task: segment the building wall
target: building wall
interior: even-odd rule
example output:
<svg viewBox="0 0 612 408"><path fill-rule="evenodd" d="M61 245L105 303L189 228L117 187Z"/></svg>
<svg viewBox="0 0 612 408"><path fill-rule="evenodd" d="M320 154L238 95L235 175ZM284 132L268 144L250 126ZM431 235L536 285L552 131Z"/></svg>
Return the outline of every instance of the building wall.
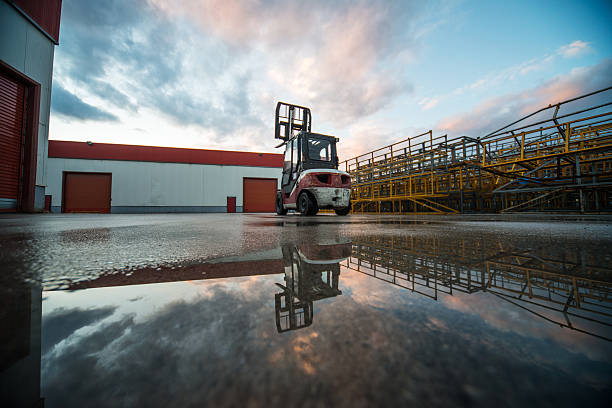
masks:
<svg viewBox="0 0 612 408"><path fill-rule="evenodd" d="M47 167L47 194L52 194L52 212L60 212L62 203L62 179L64 171L112 173L111 212L121 213L158 212L226 212L227 196L236 196L237 211L241 213L243 204L243 177L276 178L280 186L281 168L173 163L54 158L50 156Z"/></svg>
<svg viewBox="0 0 612 408"><path fill-rule="evenodd" d="M48 130L50 111L51 83L52 78L54 51L54 43L23 16L14 7L0 0L0 58L6 63L35 81L41 84L40 107L38 130L38 140L36 178L36 197L37 209L41 209L44 202L44 188L47 183L45 172L47 158Z"/></svg>
<svg viewBox="0 0 612 408"><path fill-rule="evenodd" d="M35 24L49 37L57 44L59 40L60 23L62 0L6 0L27 15L30 20Z"/></svg>

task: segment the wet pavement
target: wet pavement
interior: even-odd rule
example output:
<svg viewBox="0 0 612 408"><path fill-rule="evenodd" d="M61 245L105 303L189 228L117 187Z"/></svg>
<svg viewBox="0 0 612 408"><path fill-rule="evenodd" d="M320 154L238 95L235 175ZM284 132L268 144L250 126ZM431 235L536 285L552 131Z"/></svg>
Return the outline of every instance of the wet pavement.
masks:
<svg viewBox="0 0 612 408"><path fill-rule="evenodd" d="M573 217L538 215L504 216L386 216L366 215L305 217L239 214L165 215L0 215L0 285L2 354L0 360L0 384L4 406L34 406L43 397L45 407L118 406L472 406L607 406L612 394L612 218L607 216Z"/></svg>

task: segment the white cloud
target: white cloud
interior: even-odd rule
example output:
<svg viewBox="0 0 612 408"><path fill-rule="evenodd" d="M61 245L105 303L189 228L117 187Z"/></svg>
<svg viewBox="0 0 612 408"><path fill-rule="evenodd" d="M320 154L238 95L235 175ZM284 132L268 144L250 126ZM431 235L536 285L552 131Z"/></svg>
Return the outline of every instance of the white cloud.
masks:
<svg viewBox="0 0 612 408"><path fill-rule="evenodd" d="M378 0L363 2L314 0L305 7L298 3L275 0L186 0L179 3L167 0L148 0L136 3L111 0L105 4L66 0L62 26L62 46L57 49L54 79L58 84L78 90L75 95L119 118L119 123L96 123L96 130L90 130L77 121L53 117L52 137L60 139L91 139L96 141L270 151L274 145L271 136L274 107L278 99L308 106L313 110L315 131L336 132L342 138L355 124L381 113L402 95L413 91L406 66L415 62L424 21L436 27L444 23L430 6L414 2L389 2ZM432 100L423 109L431 109L437 102ZM452 7L448 4L444 9L447 14Z"/></svg>
<svg viewBox="0 0 612 408"><path fill-rule="evenodd" d="M586 93L605 88L610 85L610 78L612 74L612 60L606 60L594 66L576 68L564 75L558 76L538 86L518 92L509 93L484 100L471 110L473 111L450 116L439 121L436 126L439 131L448 132L453 136L466 134L473 137L481 136L540 108L566 100ZM609 93L600 95L600 97L609 97Z"/></svg>
<svg viewBox="0 0 612 408"><path fill-rule="evenodd" d="M411 126L400 128L390 128L388 121L383 118L375 119L371 118L351 125L348 129L348 137L344 138L342 137L338 148L341 161L351 159L357 156L373 150L381 148L427 131L429 129L418 128Z"/></svg>
<svg viewBox="0 0 612 408"><path fill-rule="evenodd" d="M214 37L233 48L239 61L245 54L256 54L263 67L257 78L259 85L300 104L307 105L335 126L344 126L381 110L400 94L411 91L412 87L399 69L389 68L400 57L405 59L412 54L415 35L409 31L419 14L415 7L409 4L395 5L380 1L353 4L314 2L307 7L275 2L262 3L254 1L240 3L215 0L183 2L179 5L165 0L150 0L152 4L168 16L185 19L196 24L205 35Z"/></svg>
<svg viewBox="0 0 612 408"><path fill-rule="evenodd" d="M469 84L454 90L451 94L459 95L467 91L486 89L517 79L532 72L540 71L546 68L554 60L554 56L546 53L545 55L516 64L498 71L494 71L487 74L483 77Z"/></svg>
<svg viewBox="0 0 612 408"><path fill-rule="evenodd" d="M561 46L558 50L558 54L566 58L573 58L588 52L591 51L590 43L579 40L577 40L569 44Z"/></svg>
<svg viewBox="0 0 612 408"><path fill-rule="evenodd" d="M511 81L515 81L529 74L547 69L553 64L556 57L560 52L556 53L548 53L496 71L492 71L480 78L466 85L456 88L451 92L422 99L418 104L423 106L423 110L431 108L451 97L462 95L466 93L480 91L489 91L496 87L507 83ZM577 47L582 47L582 44L588 44L578 41L569 45L561 47L559 50L576 43L582 43Z"/></svg>
<svg viewBox="0 0 612 408"><path fill-rule="evenodd" d="M424 110L428 110L434 107L438 104L439 100L436 96L431 98L427 97L422 99L418 102L418 105L422 106L423 111Z"/></svg>

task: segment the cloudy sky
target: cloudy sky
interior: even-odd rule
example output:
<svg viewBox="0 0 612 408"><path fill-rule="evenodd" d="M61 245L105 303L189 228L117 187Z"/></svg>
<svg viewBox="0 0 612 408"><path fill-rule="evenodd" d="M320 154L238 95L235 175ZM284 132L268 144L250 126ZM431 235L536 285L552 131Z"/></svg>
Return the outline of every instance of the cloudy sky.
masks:
<svg viewBox="0 0 612 408"><path fill-rule="evenodd" d="M274 107L278 100L309 106L313 113L313 130L341 137L340 154L342 160L432 128L435 134L479 136L534 109L612 84L612 3L605 1L515 1L511 3L483 1L332 1L290 2L278 0L183 0L107 0L101 1L63 0L60 43L55 53L50 139L271 152L275 152L273 135Z"/></svg>

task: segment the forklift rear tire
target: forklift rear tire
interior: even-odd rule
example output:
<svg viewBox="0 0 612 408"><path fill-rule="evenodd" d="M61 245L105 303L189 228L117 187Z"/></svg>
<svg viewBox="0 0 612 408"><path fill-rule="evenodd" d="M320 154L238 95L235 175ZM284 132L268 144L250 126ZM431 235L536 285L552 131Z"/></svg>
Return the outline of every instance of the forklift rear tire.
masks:
<svg viewBox="0 0 612 408"><path fill-rule="evenodd" d="M277 194L275 203L275 207L277 215L286 215L288 211L286 208L284 208L283 202L281 194Z"/></svg>
<svg viewBox="0 0 612 408"><path fill-rule="evenodd" d="M315 215L318 211L317 205L307 192L302 192L298 198L298 203L297 207L302 216L311 216Z"/></svg>
<svg viewBox="0 0 612 408"><path fill-rule="evenodd" d="M351 208L350 202L349 205L347 207L339 209L334 209L335 213L340 216L345 216L350 212Z"/></svg>

